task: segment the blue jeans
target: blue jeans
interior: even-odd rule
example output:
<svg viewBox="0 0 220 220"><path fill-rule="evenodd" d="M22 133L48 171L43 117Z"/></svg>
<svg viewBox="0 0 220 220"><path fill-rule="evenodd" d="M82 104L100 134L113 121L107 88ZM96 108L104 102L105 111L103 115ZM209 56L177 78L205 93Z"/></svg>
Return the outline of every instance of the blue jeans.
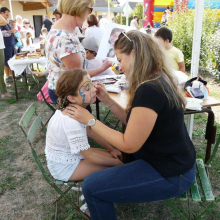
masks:
<svg viewBox="0 0 220 220"><path fill-rule="evenodd" d="M48 89L48 93L50 98L52 101L55 106L57 103L58 96L55 94L55 90Z"/></svg>
<svg viewBox="0 0 220 220"><path fill-rule="evenodd" d="M181 195L191 186L195 178L196 166L194 165L192 169L185 174L173 177L165 178L158 173L149 163L140 159L133 162L119 166L110 168L93 173L86 177L83 183L82 189L91 215L91 220L117 220L115 209L113 203L141 203L167 199Z"/></svg>

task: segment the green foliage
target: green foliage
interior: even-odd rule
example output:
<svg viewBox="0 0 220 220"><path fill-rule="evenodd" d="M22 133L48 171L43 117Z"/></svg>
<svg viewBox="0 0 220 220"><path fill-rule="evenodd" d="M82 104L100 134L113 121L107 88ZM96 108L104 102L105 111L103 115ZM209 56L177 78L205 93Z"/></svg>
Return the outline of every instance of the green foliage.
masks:
<svg viewBox="0 0 220 220"><path fill-rule="evenodd" d="M206 67L210 70L212 74L219 74L219 69L220 63L219 59L220 47L219 32L217 32L218 13L217 9L210 9L210 6L208 6L204 9L203 18L202 35L201 39L200 62L200 66ZM189 71L191 66L192 50L193 38L194 24L195 10L191 10L186 11L188 12L181 11L177 13L174 12L172 18L171 22L169 23L169 27L172 31L173 35L173 45L178 48L183 52L186 68Z"/></svg>
<svg viewBox="0 0 220 220"><path fill-rule="evenodd" d="M131 16L132 18L135 14L136 15L138 16L138 20L139 26L142 26L143 12L143 3L139 3L135 6L137 7L134 9L132 14L130 15L129 14L129 19L130 17Z"/></svg>
<svg viewBox="0 0 220 220"><path fill-rule="evenodd" d="M110 7L114 7L114 5L111 0L110 1ZM108 4L108 0L104 0L107 2Z"/></svg>
<svg viewBox="0 0 220 220"><path fill-rule="evenodd" d="M208 71L214 75L219 81L220 79L220 27L213 35L212 34L210 38L206 43L205 41L205 45L207 49L207 59L205 63L207 71Z"/></svg>

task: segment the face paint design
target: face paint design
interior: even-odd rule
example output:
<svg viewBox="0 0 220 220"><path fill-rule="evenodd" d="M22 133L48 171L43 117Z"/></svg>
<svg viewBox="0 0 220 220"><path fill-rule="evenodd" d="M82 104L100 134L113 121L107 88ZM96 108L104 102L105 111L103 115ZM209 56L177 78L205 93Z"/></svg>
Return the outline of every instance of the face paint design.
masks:
<svg viewBox="0 0 220 220"><path fill-rule="evenodd" d="M91 89L93 85L91 81L87 81L79 88L79 92L80 96L84 99L83 100L82 104L90 104L92 100L91 91ZM89 100L89 102L86 101L86 95L88 98L88 92L90 97Z"/></svg>

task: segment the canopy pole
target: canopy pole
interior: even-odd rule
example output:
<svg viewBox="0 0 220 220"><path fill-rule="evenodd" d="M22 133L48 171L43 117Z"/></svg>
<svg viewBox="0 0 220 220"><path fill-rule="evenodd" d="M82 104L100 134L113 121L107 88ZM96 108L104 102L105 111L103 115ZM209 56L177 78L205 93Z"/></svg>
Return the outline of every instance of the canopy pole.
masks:
<svg viewBox="0 0 220 220"><path fill-rule="evenodd" d="M11 19L13 20L13 13L12 9L11 0L9 0L10 12Z"/></svg>
<svg viewBox="0 0 220 220"><path fill-rule="evenodd" d="M204 0L196 0L195 14L194 23L193 43L192 53L191 68L191 78L196 77L198 76L199 66L200 51L201 43L202 28L203 18L204 4ZM192 137L194 116L193 114L189 116L188 115L187 124L187 130L191 139L192 139Z"/></svg>

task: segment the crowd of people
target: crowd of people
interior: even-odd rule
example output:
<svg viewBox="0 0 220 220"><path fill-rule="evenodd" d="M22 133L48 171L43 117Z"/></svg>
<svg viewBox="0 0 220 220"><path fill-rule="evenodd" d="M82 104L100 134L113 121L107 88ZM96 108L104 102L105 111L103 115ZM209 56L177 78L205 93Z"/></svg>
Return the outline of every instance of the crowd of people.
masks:
<svg viewBox="0 0 220 220"><path fill-rule="evenodd" d="M45 150L48 168L54 178L63 181L73 181L84 180L82 188L88 208L85 212L94 220L112 220L117 219L114 203L137 203L168 199L181 195L191 186L195 177L195 150L186 130L183 111L185 104L184 98L179 90L171 69L185 72L184 58L182 52L172 45L172 32L166 27L162 27L153 35L151 26L147 26L144 32L137 30L126 32L117 32L117 38L111 39L110 43L119 63L120 72L126 76L129 84L128 91L129 96L127 108L123 108L110 97L102 83L93 84L91 78L98 75L115 75L110 68L112 64L108 59L102 61L96 57L103 34L107 30L109 22L104 12L99 22L93 12L94 0L59 0L57 9L53 12L57 21L51 21L45 16L43 27L40 39L44 40L46 57L48 61L47 71L38 75L48 75L46 91L50 99L57 108L48 125ZM7 8L1 8L0 24L1 32L0 38L5 40L0 42L0 61L5 63L5 74L10 78L10 69L6 63L19 47L16 38L25 39L28 45L34 36L34 30L27 19L22 20L21 16L16 16L16 21L6 22L10 12ZM92 114L90 105L95 102L97 98L103 102L116 117L127 127L123 133L111 129L96 119ZM0 77L0 87L2 96L10 97L3 84L4 69L1 69ZM105 150L90 148L88 136L103 146ZM122 152L130 155L131 161L125 165L122 161ZM137 16L134 16L130 26L138 29ZM89 27L85 30L81 27L86 20ZM84 36L82 42L80 36Z"/></svg>

